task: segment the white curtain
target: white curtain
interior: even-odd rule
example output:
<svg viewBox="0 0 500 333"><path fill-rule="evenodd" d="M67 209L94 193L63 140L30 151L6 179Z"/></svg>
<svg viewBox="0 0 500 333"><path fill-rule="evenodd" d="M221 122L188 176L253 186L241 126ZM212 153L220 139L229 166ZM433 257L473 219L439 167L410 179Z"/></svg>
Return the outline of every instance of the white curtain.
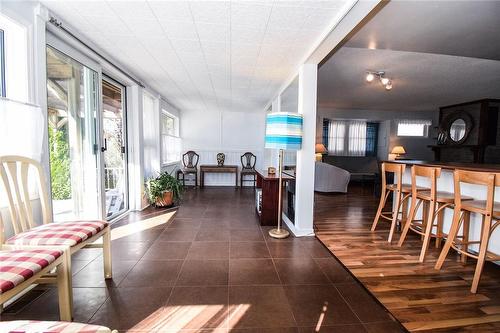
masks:
<svg viewBox="0 0 500 333"><path fill-rule="evenodd" d="M328 139L328 150L329 154L334 155L344 155L345 149L346 121L341 121L333 120L329 122Z"/></svg>
<svg viewBox="0 0 500 333"><path fill-rule="evenodd" d="M366 148L366 121L350 121L349 124L348 149L348 154L346 155L353 156L365 156Z"/></svg>

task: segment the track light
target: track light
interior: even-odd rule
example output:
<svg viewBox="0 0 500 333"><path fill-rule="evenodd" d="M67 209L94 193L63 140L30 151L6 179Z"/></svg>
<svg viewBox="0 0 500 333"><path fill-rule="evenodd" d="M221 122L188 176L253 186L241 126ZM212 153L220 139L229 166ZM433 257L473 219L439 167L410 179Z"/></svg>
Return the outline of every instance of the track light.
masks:
<svg viewBox="0 0 500 333"><path fill-rule="evenodd" d="M366 76L366 81L370 83L376 78L378 78L380 82L384 87L387 91L392 89L392 82L390 78L385 77L385 72L383 71L366 71L367 75Z"/></svg>

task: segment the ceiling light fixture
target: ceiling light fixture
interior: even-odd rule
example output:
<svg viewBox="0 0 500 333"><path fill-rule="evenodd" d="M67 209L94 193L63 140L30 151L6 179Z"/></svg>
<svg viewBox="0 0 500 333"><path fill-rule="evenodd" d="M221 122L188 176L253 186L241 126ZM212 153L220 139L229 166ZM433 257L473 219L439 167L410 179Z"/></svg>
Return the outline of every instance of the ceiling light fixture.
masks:
<svg viewBox="0 0 500 333"><path fill-rule="evenodd" d="M378 78L380 82L385 88L387 90L391 90L393 86L392 85L392 80L389 78L385 77L385 72L383 71L366 71L366 81L370 83L376 78Z"/></svg>

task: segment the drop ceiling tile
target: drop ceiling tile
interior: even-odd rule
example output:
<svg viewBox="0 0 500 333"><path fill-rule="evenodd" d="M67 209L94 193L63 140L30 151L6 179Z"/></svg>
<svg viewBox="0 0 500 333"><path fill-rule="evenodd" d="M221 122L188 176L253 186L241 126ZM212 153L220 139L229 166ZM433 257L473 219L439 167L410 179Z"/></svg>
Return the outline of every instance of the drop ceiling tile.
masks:
<svg viewBox="0 0 500 333"><path fill-rule="evenodd" d="M299 7L282 7L277 10L273 10L270 17L268 26L272 27L286 29L300 29L310 14L309 12Z"/></svg>
<svg viewBox="0 0 500 333"><path fill-rule="evenodd" d="M174 48L177 52L179 54L190 53L197 54L201 54L201 49L199 41L193 40L171 40L172 44Z"/></svg>
<svg viewBox="0 0 500 333"><path fill-rule="evenodd" d="M152 20L156 19L156 18L147 2L143 1L115 1L117 0L109 1L105 1L113 11L124 20L131 19L139 19Z"/></svg>
<svg viewBox="0 0 500 333"><path fill-rule="evenodd" d="M192 18L188 2L186 1L149 1L148 2L153 12L157 18L161 21L176 20L187 21L191 21Z"/></svg>
<svg viewBox="0 0 500 333"><path fill-rule="evenodd" d="M231 25L235 27L243 26L244 27L251 27L256 30L265 30L267 24L272 10L272 6L268 5L262 5L256 4L249 2L242 2L232 2L230 11L231 19Z"/></svg>
<svg viewBox="0 0 500 333"><path fill-rule="evenodd" d="M106 34L127 35L131 36L132 32L119 18L112 19L105 17L94 16L90 17L91 16L85 16L86 21L88 21L90 25L94 26L99 28L99 30ZM89 35L90 39L93 37Z"/></svg>
<svg viewBox="0 0 500 333"><path fill-rule="evenodd" d="M169 39L174 40L174 39L193 40L198 40L198 36L195 25L192 20L188 21L160 20L159 22Z"/></svg>
<svg viewBox="0 0 500 333"><path fill-rule="evenodd" d="M262 40L265 34L265 30L260 30L247 27L231 27L231 43L250 44L258 45Z"/></svg>
<svg viewBox="0 0 500 333"><path fill-rule="evenodd" d="M206 41L225 42L229 40L229 25L215 24L202 23L196 22L196 27L200 41Z"/></svg>
<svg viewBox="0 0 500 333"><path fill-rule="evenodd" d="M196 2L188 2L191 9L191 12L196 23L226 24L229 24L229 3L220 1L200 1Z"/></svg>
<svg viewBox="0 0 500 333"><path fill-rule="evenodd" d="M108 5L104 2L101 2L98 7L95 4L88 1L65 1L64 3L74 10L80 15L87 16L92 16L107 17L114 16L114 13ZM55 3L59 2L63 3L63 1L52 1Z"/></svg>
<svg viewBox="0 0 500 333"><path fill-rule="evenodd" d="M130 30L138 37L149 36L147 37L165 36L162 28L156 19L149 20L145 19L137 19L128 19L125 21Z"/></svg>

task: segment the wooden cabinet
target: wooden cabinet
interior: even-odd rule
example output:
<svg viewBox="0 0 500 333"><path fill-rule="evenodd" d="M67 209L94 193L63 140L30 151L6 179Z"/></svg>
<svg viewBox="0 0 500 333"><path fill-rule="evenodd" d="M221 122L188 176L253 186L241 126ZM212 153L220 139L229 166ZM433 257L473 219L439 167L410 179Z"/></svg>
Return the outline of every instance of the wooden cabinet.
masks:
<svg viewBox="0 0 500 333"><path fill-rule="evenodd" d="M257 170L257 182L256 191L262 191L261 201L262 201L260 212L257 207L258 203L256 201L256 211L259 217L260 223L262 225L266 225L273 226L277 225L278 203L279 178L277 174L273 175L268 174L266 171ZM282 196L286 194L285 187L285 182L291 180L295 179L287 174L283 174L283 187Z"/></svg>

